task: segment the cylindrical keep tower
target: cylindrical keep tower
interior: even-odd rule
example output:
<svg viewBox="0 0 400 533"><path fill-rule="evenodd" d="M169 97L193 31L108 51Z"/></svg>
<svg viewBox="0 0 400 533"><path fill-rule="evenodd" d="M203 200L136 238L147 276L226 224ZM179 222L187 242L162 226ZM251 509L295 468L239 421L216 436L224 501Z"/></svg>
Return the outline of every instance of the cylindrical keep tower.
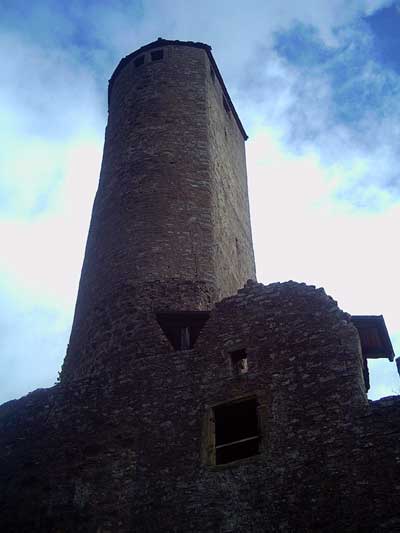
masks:
<svg viewBox="0 0 400 533"><path fill-rule="evenodd" d="M109 87L109 114L99 186L94 204L70 342L62 374L63 380L84 376L92 371L98 345L93 340L93 334L107 328L107 323L144 308L206 311L210 309L215 302L234 293L255 275L248 198L244 142L247 137L225 87L208 45L200 43L172 41L160 39L123 58L111 77ZM109 341L107 350L112 353L113 347Z"/></svg>

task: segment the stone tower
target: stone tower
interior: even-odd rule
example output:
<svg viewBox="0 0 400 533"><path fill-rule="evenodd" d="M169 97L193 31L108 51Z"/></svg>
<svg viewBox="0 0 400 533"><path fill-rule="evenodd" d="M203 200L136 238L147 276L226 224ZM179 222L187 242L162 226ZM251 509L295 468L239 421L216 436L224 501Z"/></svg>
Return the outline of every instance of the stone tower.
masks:
<svg viewBox="0 0 400 533"><path fill-rule="evenodd" d="M117 67L109 82L109 114L100 181L92 216L70 344L61 379L81 377L95 371L98 341L93 341L104 328L104 321L117 313L120 321L132 322L132 311L209 311L216 301L233 294L249 279L256 279L249 210L244 142L247 137L230 98L208 45L190 42L170 41L159 39L124 58Z"/></svg>
<svg viewBox="0 0 400 533"><path fill-rule="evenodd" d="M400 532L400 396L369 403L366 394L368 379L366 357L394 356L382 316L349 316L321 289L295 282L275 283L265 286L256 282L250 229L244 149L245 134L208 47L199 43L157 40L122 60L109 82L109 115L100 182L92 217L71 337L60 383L0 406L0 525L5 533L218 533Z"/></svg>

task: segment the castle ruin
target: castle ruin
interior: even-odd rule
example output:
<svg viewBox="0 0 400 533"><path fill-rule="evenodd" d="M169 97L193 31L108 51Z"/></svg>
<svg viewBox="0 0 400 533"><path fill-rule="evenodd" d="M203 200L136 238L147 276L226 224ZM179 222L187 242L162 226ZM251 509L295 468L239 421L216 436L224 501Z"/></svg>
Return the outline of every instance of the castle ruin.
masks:
<svg viewBox="0 0 400 533"><path fill-rule="evenodd" d="M244 143L247 137L207 44L158 39L122 59L109 83L109 114L99 186L94 204L70 341L59 383L50 389L40 389L0 407L0 524L4 533L71 532L400 532L400 396L368 402L368 357L395 357L382 316L349 316L321 289L293 282L262 285L256 281L249 212Z"/></svg>

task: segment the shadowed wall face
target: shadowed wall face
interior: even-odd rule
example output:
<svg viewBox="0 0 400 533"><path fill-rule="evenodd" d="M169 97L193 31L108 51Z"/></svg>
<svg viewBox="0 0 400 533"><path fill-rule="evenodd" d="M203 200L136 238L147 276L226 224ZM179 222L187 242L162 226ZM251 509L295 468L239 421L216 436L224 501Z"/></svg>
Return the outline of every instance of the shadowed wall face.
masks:
<svg viewBox="0 0 400 533"><path fill-rule="evenodd" d="M368 403L363 385L362 364L358 334L351 321L322 290L292 282L263 286L254 282L214 307L193 348L174 352L153 317L143 321L143 330L133 329L133 344L122 347L118 322L111 336L114 348L107 359L96 362L97 379L88 378L40 391L0 407L0 503L3 530L16 533L52 531L83 533L90 531L147 532L164 531L191 532L230 531L327 533L365 531L399 532L399 515L400 397ZM236 355L247 360L246 372L235 371ZM235 426L229 419L234 408ZM115 375L119 363L124 373Z"/></svg>
<svg viewBox="0 0 400 533"><path fill-rule="evenodd" d="M161 283L163 288L151 303L151 308L165 310L209 310L215 302L236 292L249 279L256 279L249 212L243 131L206 45L177 45L160 41L135 53L120 64L112 78L110 86L109 112L100 182L94 205L69 348L62 375L79 375L83 351L87 357L95 357L96 348L87 348L93 333L102 328L105 315L121 320L135 308L146 308L148 303L139 287L149 283ZM185 301L176 297L177 281L185 282ZM121 295L129 300L129 306L114 308Z"/></svg>

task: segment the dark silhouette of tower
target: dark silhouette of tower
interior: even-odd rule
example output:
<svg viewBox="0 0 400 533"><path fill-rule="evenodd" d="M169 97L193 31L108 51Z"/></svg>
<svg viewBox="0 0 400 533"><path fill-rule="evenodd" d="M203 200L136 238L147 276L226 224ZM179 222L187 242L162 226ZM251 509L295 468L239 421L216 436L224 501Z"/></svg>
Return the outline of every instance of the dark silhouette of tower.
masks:
<svg viewBox="0 0 400 533"><path fill-rule="evenodd" d="M110 79L109 114L100 181L94 205L72 331L60 383L0 406L0 523L4 532L96 532L312 532L399 531L400 465L400 396L372 402L367 401L368 377L367 358L395 356L382 316L349 316L322 289L291 281L264 286L256 282L248 203L244 145L246 136L209 48L201 43L157 40L123 59Z"/></svg>

